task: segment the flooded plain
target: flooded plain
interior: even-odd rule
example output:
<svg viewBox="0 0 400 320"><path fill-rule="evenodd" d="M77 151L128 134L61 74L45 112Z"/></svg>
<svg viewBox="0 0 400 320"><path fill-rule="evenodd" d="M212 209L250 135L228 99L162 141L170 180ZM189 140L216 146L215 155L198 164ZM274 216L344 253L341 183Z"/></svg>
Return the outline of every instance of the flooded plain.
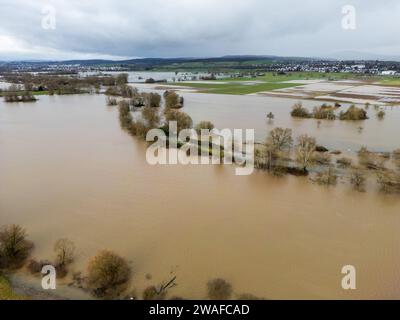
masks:
<svg viewBox="0 0 400 320"><path fill-rule="evenodd" d="M78 250L78 256L73 266L74 271L84 271L89 258L102 249L110 249L129 259L134 271L132 286L140 293L146 287L177 276L178 286L171 290L171 294L193 299L206 297L206 283L210 278L221 277L232 283L236 294L247 293L270 299L332 299L343 298L400 299L400 199L396 196L385 196L378 193L357 193L340 184L333 188L325 188L298 177L274 178L260 171L246 177L235 176L233 166L150 166L145 159L146 145L120 130L117 108L105 107L105 98L101 95L74 95L69 96L41 96L37 103L0 104L0 225L16 223L26 227L35 245L34 258L51 260L53 243L60 237L67 237L74 241ZM331 148L356 149L363 144L381 151L398 148L400 109L388 109L385 121L380 122L373 117L363 124L364 130L360 135L356 124L338 121L322 123L319 128L313 120L292 120L288 114L294 101L289 99L243 96L224 96L184 93L187 112L197 121L210 119L217 127L256 128L258 139L263 139L267 131L275 126L291 126L295 134L308 133L317 136L319 142ZM351 264L357 268L357 291L345 291L341 288L342 266ZM275 115L274 123L267 125L265 117L271 110ZM316 103L308 101L303 104L311 107Z"/></svg>

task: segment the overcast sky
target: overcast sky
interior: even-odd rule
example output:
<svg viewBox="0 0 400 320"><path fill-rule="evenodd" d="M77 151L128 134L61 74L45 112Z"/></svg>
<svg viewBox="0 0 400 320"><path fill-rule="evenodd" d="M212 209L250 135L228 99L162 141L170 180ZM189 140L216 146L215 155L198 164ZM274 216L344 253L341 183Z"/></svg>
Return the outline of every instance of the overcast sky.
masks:
<svg viewBox="0 0 400 320"><path fill-rule="evenodd" d="M344 51L355 51L400 57L400 0L343 0L158 0L53 0L1 0L0 19L0 59L45 59L110 58L119 59L131 57L197 57L239 54L328 57ZM356 30L347 30L342 28L342 8L346 5L353 5L356 10ZM42 12L50 13L48 6L55 8L55 29L48 29L51 19ZM46 29L41 25L44 19Z"/></svg>

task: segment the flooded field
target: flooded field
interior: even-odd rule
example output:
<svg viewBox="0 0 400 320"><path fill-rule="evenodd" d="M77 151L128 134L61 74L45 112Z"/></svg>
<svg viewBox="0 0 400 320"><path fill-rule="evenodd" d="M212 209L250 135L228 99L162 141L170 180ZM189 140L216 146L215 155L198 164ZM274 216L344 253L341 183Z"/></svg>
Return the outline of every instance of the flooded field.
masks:
<svg viewBox="0 0 400 320"><path fill-rule="evenodd" d="M242 96L203 94L179 89L179 94L185 98L185 107L183 111L189 113L195 122L206 120L212 121L217 128L254 128L257 142L264 142L267 133L275 127L291 128L295 136L305 133L316 137L319 144L323 145L332 150L338 149L346 153L356 153L362 146L366 146L371 150L379 152L389 152L400 147L400 142L398 138L398 125L400 121L400 106L381 106L380 108L386 112L385 120L381 120L376 117L377 112L372 105L368 111L369 119L364 121L338 121L322 120L319 125L316 119L301 119L291 118L290 113L293 105L300 100L285 98L258 96ZM322 105L323 101L302 100L303 105L312 111L313 107ZM136 85L140 90L149 91L154 90L155 85ZM274 113L275 119L271 122L266 117L269 112ZM343 103L341 109L345 110L351 105Z"/></svg>
<svg viewBox="0 0 400 320"><path fill-rule="evenodd" d="M332 189L317 186L302 178L275 178L261 172L245 177L235 176L231 166L149 166L145 159L146 145L120 130L117 109L106 107L103 95L72 95L68 96L41 96L37 103L11 104L0 103L0 224L18 223L26 227L35 245L33 256L39 259L51 259L53 243L60 237L67 237L74 241L78 250L78 257L73 266L74 271L85 271L88 259L102 249L110 249L129 259L134 271L132 285L139 293L147 286L156 284L176 274L178 286L171 290L171 294L191 298L203 298L206 293L206 283L210 278L221 277L232 283L235 293L249 293L269 299L313 299L344 298L400 299L400 199L396 196L386 196L376 193L357 193L340 184ZM381 151L392 150L399 147L398 132L400 109L387 107L386 119L380 123L371 112L371 119L361 124L337 121L323 122L319 128L314 120L294 120L288 115L294 100L266 97L210 95L184 93L185 109L195 120L210 120L218 127L255 128L260 141L273 126L292 127L295 134L308 133L316 136L319 142L331 148L355 150L364 144ZM357 290L349 292L341 288L341 268L349 263L358 269ZM271 111L276 115L273 124L266 124L266 114ZM65 287L60 286L57 292L64 294ZM365 128L361 134L356 128L361 125ZM307 101L305 106L314 106L315 102ZM152 280L146 280L146 274L151 274Z"/></svg>
<svg viewBox="0 0 400 320"><path fill-rule="evenodd" d="M363 104L367 103L380 105L395 104L400 104L400 88L392 86L383 86L383 85L359 81L348 80L336 81L311 80L293 88L278 89L271 92L261 92L262 95L288 97L295 97L307 99L334 101ZM288 81L289 83L293 83L293 81Z"/></svg>

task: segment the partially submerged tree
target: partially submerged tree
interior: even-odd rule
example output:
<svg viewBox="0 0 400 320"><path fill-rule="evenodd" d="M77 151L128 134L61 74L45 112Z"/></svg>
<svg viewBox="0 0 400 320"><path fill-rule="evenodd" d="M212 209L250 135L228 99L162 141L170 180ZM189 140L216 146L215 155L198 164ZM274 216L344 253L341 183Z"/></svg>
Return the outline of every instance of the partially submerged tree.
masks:
<svg viewBox="0 0 400 320"><path fill-rule="evenodd" d="M316 178L316 182L321 185L332 186L332 185L336 185L337 181L337 176L333 168L334 167L329 167L329 168L321 172L317 173Z"/></svg>
<svg viewBox="0 0 400 320"><path fill-rule="evenodd" d="M378 111L376 115L379 120L383 120L384 119L386 114L385 111L381 110L379 111Z"/></svg>
<svg viewBox="0 0 400 320"><path fill-rule="evenodd" d="M198 133L200 134L201 132L201 130L208 130L210 131L214 129L214 126L212 122L208 121L202 121L198 123L195 128Z"/></svg>
<svg viewBox="0 0 400 320"><path fill-rule="evenodd" d="M345 112L341 112L339 118L340 116L340 120L364 120L368 119L367 113L364 109L356 107L355 105L351 105Z"/></svg>
<svg viewBox="0 0 400 320"><path fill-rule="evenodd" d="M292 129L287 129L279 128L279 127L271 130L267 139L267 143L271 144L276 151L285 151L289 150L293 143L292 133Z"/></svg>
<svg viewBox="0 0 400 320"><path fill-rule="evenodd" d="M292 129L284 129L279 127L270 131L266 141L265 149L266 155L266 166L268 170L272 170L276 165L277 160L284 158L284 154L289 151L293 143L292 133Z"/></svg>
<svg viewBox="0 0 400 320"><path fill-rule="evenodd" d="M400 193L400 174L394 171L390 170L381 170L377 172L377 181L379 185L381 191L385 193Z"/></svg>
<svg viewBox="0 0 400 320"><path fill-rule="evenodd" d="M172 91L166 91L164 94L165 104L165 108L168 109L172 108L173 109L178 109L183 107L183 98L179 97L179 96L176 92Z"/></svg>
<svg viewBox="0 0 400 320"><path fill-rule="evenodd" d="M361 168L357 168L357 167L353 169L350 176L350 182L354 189L358 191L363 192L365 191L366 178Z"/></svg>
<svg viewBox="0 0 400 320"><path fill-rule="evenodd" d="M232 287L230 283L223 279L218 278L216 279L210 280L207 284L207 288L208 298L212 300L228 300L231 298L232 294Z"/></svg>
<svg viewBox="0 0 400 320"><path fill-rule="evenodd" d="M154 128L158 128L160 126L161 118L160 113L158 108L150 107L151 106L147 106L142 109L142 117L146 122L147 127L149 130Z"/></svg>
<svg viewBox="0 0 400 320"><path fill-rule="evenodd" d="M302 135L298 137L298 143L296 147L296 160L297 162L300 166L303 171L306 172L308 167L312 161L313 156L315 152L316 144L316 139L307 135Z"/></svg>
<svg viewBox="0 0 400 320"><path fill-rule="evenodd" d="M292 109L291 114L292 117L305 118L311 118L312 116L312 115L307 109L303 107L301 102L299 102L294 105Z"/></svg>
<svg viewBox="0 0 400 320"><path fill-rule="evenodd" d="M148 93L144 94L145 101L145 105L148 107L155 108L159 108L161 105L161 96L157 93Z"/></svg>
<svg viewBox="0 0 400 320"><path fill-rule="evenodd" d="M131 278L131 269L125 259L110 251L104 250L89 261L88 270L87 285L89 289L95 297L107 299L117 298L127 289L129 281Z"/></svg>
<svg viewBox="0 0 400 320"><path fill-rule="evenodd" d="M177 123L177 128L178 134L181 130L185 129L191 129L193 125L193 121L191 117L187 114L183 112L176 110L168 110L165 115L166 125L167 128L170 121L176 121Z"/></svg>
<svg viewBox="0 0 400 320"><path fill-rule="evenodd" d="M71 263L72 263L75 257L75 246L73 242L70 240L65 238L63 239L58 239L55 243L54 247L54 251L56 255L55 265L57 270L57 276L61 278L65 276L67 273L67 266Z"/></svg>

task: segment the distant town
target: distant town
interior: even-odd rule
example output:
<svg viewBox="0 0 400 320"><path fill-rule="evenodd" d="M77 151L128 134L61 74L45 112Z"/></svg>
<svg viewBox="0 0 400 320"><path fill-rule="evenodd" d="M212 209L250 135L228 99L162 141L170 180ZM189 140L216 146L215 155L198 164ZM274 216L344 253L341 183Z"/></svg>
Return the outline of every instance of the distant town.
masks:
<svg viewBox="0 0 400 320"><path fill-rule="evenodd" d="M40 72L74 74L74 73L87 72L144 71L206 71L211 73L228 72L238 70L245 74L250 73L275 72L279 73L286 72L308 72L331 73L355 73L369 75L400 76L400 62L393 61L349 60L344 61L336 60L323 60L307 58L293 58L262 56L228 56L228 57L193 59L180 58L174 59L155 59L150 58L142 59L135 59L122 61L100 60L82 60L62 61L58 62L54 61L24 61L0 62L0 72L4 73L9 72Z"/></svg>

